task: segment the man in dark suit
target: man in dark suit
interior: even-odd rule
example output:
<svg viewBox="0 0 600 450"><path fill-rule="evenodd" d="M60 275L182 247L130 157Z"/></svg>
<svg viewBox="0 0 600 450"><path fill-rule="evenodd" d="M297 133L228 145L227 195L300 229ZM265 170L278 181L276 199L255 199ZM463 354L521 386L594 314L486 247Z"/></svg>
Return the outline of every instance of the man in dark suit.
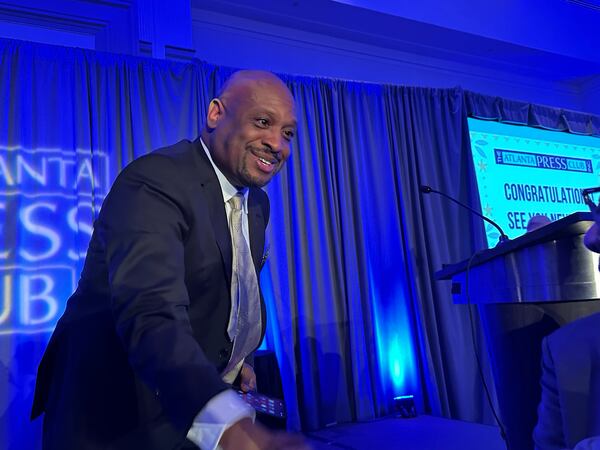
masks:
<svg viewBox="0 0 600 450"><path fill-rule="evenodd" d="M542 350L542 397L538 410L538 422L534 430L534 441L536 450L560 450L578 448L600 448L600 441L593 438L600 435L600 312L577 320L560 328L544 339ZM582 441L595 439L598 447L586 447Z"/></svg>
<svg viewBox="0 0 600 450"><path fill-rule="evenodd" d="M96 222L79 284L52 336L39 368L32 417L45 413L43 442L45 449L169 449L193 447L234 449L304 448L303 441L293 435L272 433L252 422L253 413L229 387L237 376L245 390L254 388L256 382L252 366L252 354L264 333L265 309L257 286L269 213L268 197L260 188L269 182L287 160L296 124L294 101L284 82L269 72L239 71L226 82L217 98L211 100L201 140L183 141L141 157L125 168L113 184ZM241 241L247 251L249 242L250 254L244 268ZM232 225L234 211L239 219L236 226Z"/></svg>
<svg viewBox="0 0 600 450"><path fill-rule="evenodd" d="M600 312L579 319L560 328L545 338L542 344L542 395L538 410L538 419L533 436L536 450L600 450ZM600 253L600 208L592 202L588 203L596 221L584 236L584 243L590 250Z"/></svg>

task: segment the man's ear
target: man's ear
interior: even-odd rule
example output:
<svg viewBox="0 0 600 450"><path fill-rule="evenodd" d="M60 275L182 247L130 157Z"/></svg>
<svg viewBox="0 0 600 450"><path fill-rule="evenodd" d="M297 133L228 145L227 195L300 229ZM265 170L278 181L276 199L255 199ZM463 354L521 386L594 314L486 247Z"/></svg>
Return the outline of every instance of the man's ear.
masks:
<svg viewBox="0 0 600 450"><path fill-rule="evenodd" d="M216 128L217 124L223 117L225 113L224 106L220 99L214 98L210 103L208 107L207 118L206 124L208 128Z"/></svg>

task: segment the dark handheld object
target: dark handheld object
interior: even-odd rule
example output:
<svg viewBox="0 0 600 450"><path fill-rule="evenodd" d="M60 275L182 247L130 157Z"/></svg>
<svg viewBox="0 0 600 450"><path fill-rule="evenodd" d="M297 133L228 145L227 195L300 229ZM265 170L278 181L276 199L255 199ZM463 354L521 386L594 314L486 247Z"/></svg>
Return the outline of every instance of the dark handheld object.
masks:
<svg viewBox="0 0 600 450"><path fill-rule="evenodd" d="M434 189L429 186L425 185L420 185L420 191L425 194L436 193L465 208L472 212L474 214L486 221L495 227L499 232L499 243L505 242L509 240L509 237L505 234L501 228L497 223L485 216L480 213L476 210L446 194L440 191Z"/></svg>
<svg viewBox="0 0 600 450"><path fill-rule="evenodd" d="M598 207L592 199L591 194L595 193L600 192L600 187L596 187L592 188L587 188L582 190L582 193L584 201L592 211Z"/></svg>
<svg viewBox="0 0 600 450"><path fill-rule="evenodd" d="M283 400L272 398L257 392L244 392L238 389L237 393L243 400L257 411L257 412L281 419L286 419L286 409Z"/></svg>

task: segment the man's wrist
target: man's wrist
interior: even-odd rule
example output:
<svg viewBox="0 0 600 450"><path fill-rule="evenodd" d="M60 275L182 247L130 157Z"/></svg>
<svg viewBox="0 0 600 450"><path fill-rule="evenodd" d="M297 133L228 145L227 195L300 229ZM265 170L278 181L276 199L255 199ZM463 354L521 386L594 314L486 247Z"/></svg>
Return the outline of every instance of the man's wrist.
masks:
<svg viewBox="0 0 600 450"><path fill-rule="evenodd" d="M191 428L187 434L187 438L203 449L215 449L225 431L234 424L241 420L246 419L252 422L255 416L255 411L239 397L237 393L229 389L218 394L210 400L195 418Z"/></svg>
<svg viewBox="0 0 600 450"><path fill-rule="evenodd" d="M243 418L230 426L223 434L219 442L219 449L226 450L239 450L240 447L247 448L255 448L266 449L270 447L269 443L272 437L271 433L261 425L253 423L249 418Z"/></svg>

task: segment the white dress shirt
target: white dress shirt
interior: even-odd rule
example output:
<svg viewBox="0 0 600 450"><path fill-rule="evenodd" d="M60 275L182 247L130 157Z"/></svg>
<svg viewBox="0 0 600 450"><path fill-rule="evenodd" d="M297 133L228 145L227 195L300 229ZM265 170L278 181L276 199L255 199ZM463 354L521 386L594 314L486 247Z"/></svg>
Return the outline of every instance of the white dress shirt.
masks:
<svg viewBox="0 0 600 450"><path fill-rule="evenodd" d="M237 421L249 417L255 419L255 411L232 390L226 390L213 397L198 414L195 418L192 426L187 434L187 438L204 450L213 450L218 448L218 443L226 430ZM219 181L225 205L228 222L230 218L232 209L229 200L239 192L227 179L215 164L207 147L201 139L201 144L215 171ZM248 210L248 190L244 189L244 194L242 222L242 231L247 242L249 245ZM222 376L224 381L231 384L235 379L243 364L243 360L234 370ZM228 326L228 330L235 329L238 305L232 304ZM232 302L237 302L237 299L232 299Z"/></svg>

